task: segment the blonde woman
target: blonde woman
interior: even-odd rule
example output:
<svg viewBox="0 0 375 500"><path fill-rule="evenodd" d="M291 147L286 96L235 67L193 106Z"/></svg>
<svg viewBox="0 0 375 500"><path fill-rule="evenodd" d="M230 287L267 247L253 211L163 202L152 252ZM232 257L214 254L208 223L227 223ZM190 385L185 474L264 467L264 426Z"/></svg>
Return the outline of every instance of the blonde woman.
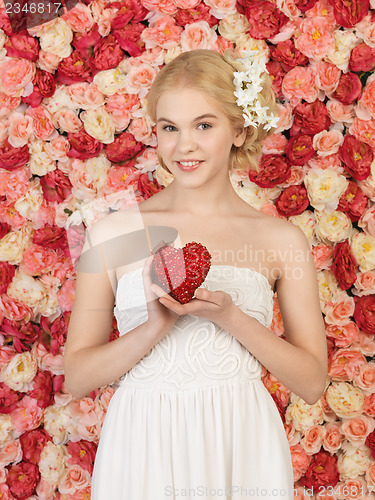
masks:
<svg viewBox="0 0 375 500"><path fill-rule="evenodd" d="M67 386L75 397L84 397L93 390L118 381L117 389L109 404L97 452L92 481L92 500L159 500L171 498L293 498L293 475L289 445L277 406L261 380L262 365L290 390L310 404L316 403L324 391L327 372L327 357L324 325L320 308L315 268L306 236L296 225L258 212L238 196L230 180L230 170L255 168L260 149L260 141L270 133L276 107L268 75L263 73L261 90L240 83L245 73L233 58L209 50L196 50L181 54L159 71L147 97L147 110L156 124L159 162L175 177L167 187L135 208L111 214L95 224L90 232L77 275L76 298L70 322L64 360ZM212 256L210 270L203 284L188 303L182 304L152 282L151 266L156 250L163 244L162 239L180 247L194 241L203 244ZM269 329L272 320L274 291L278 297L286 339L280 338ZM121 337L108 344L114 305ZM255 92L257 99L253 112L248 97ZM149 255L149 244L155 252Z"/></svg>

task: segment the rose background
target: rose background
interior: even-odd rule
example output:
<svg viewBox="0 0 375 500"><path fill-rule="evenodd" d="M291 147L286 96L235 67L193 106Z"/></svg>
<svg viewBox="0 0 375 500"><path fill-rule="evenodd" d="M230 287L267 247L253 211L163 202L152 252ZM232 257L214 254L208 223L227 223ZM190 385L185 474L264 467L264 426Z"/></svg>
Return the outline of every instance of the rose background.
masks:
<svg viewBox="0 0 375 500"><path fill-rule="evenodd" d="M65 387L62 358L75 287L75 264L83 244L85 229L108 212L140 203L169 184L173 178L157 164L155 131L145 112L145 97L158 70L181 52L203 47L221 52L232 47L240 58L243 50L254 51L255 57L266 56L281 114L278 130L264 141L259 174L236 170L230 177L236 192L254 208L298 225L310 241L317 272L321 305L325 320L329 360L327 388L319 403L309 406L263 369L263 381L280 410L291 449L297 498L302 498L308 488L325 499L375 498L375 214L375 0L309 0L127 0L119 1L85 0L58 19L20 33L13 33L3 6L0 11L0 445L0 496L4 499L89 499L94 459L106 410L115 388L107 386L77 401ZM280 337L285 333L275 293L272 331ZM114 319L110 342L119 336Z"/></svg>

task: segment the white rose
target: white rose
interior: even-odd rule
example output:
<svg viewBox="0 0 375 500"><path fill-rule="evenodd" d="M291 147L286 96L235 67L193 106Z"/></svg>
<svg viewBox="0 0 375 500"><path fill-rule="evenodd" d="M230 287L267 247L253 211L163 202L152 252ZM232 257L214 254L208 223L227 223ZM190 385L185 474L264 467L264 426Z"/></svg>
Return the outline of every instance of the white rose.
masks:
<svg viewBox="0 0 375 500"><path fill-rule="evenodd" d="M72 51L71 43L73 39L73 32L67 23L62 18L58 18L44 27L42 26L39 40L42 49L47 52L50 52L63 58L68 57Z"/></svg>
<svg viewBox="0 0 375 500"><path fill-rule="evenodd" d="M53 95L49 98L44 98L43 103L50 114L53 115L62 109L65 108L75 111L78 109L76 104L72 101L65 85L56 86L56 89Z"/></svg>
<svg viewBox="0 0 375 500"><path fill-rule="evenodd" d="M230 41L235 42L239 36L248 31L250 25L245 16L236 11L235 13L231 14L220 20L218 28L220 35Z"/></svg>
<svg viewBox="0 0 375 500"><path fill-rule="evenodd" d="M261 210L262 206L269 202L276 197L281 190L278 188L266 189L259 186L253 182L244 180L243 182L243 186L237 185L239 184L233 186L236 192L242 199L248 203L257 210Z"/></svg>
<svg viewBox="0 0 375 500"><path fill-rule="evenodd" d="M353 229L351 221L347 215L340 211L316 210L315 213L316 218L315 233L318 240L325 243L334 242L341 242L348 238L352 235Z"/></svg>
<svg viewBox="0 0 375 500"><path fill-rule="evenodd" d="M100 106L95 109L90 109L85 111L81 113L80 117L84 124L84 127L87 133L104 144L108 144L114 141L115 127L110 114L106 110L104 106Z"/></svg>
<svg viewBox="0 0 375 500"><path fill-rule="evenodd" d="M223 0L204 0L204 3L210 7L210 14L217 19L222 19L228 16L232 15L237 12L236 5L236 0L226 0L224 3Z"/></svg>
<svg viewBox="0 0 375 500"><path fill-rule="evenodd" d="M324 420L323 411L319 401L312 405L308 405L304 400L293 393L291 393L291 402L287 408L285 415L286 423L293 421L293 425L296 430L300 431L304 431L313 426L313 425L317 425L322 424Z"/></svg>
<svg viewBox="0 0 375 500"><path fill-rule="evenodd" d="M372 236L364 232L359 232L359 231L350 238L349 243L350 248L353 254L357 261L360 271L363 272L370 271L375 269L375 237Z"/></svg>
<svg viewBox="0 0 375 500"><path fill-rule="evenodd" d="M314 238L314 234L315 226L316 222L314 212L309 210L305 210L304 212L295 216L290 216L288 219L289 222L291 222L300 228L304 233L309 241L313 242Z"/></svg>
<svg viewBox="0 0 375 500"><path fill-rule="evenodd" d="M331 169L327 169L323 170L319 169L312 169L307 172L304 181L311 206L312 205L316 210L336 210L341 196L347 188L348 184L348 180L342 175Z"/></svg>
<svg viewBox="0 0 375 500"><path fill-rule="evenodd" d="M1 443L5 443L11 440L12 439L12 435L13 425L11 417L9 414L0 414L0 441Z"/></svg>
<svg viewBox="0 0 375 500"><path fill-rule="evenodd" d="M7 293L10 298L16 299L31 307L34 311L38 310L39 303L44 300L47 294L45 288L40 281L37 280L30 276L23 273L18 269L17 269L14 277L7 290Z"/></svg>
<svg viewBox="0 0 375 500"><path fill-rule="evenodd" d="M114 69L100 71L95 75L93 79L93 83L97 85L99 91L106 95L113 95L118 92L121 93L120 91L126 88L126 75L121 72L118 68L112 68Z"/></svg>
<svg viewBox="0 0 375 500"><path fill-rule="evenodd" d="M318 272L317 273L318 288L319 290L320 304L323 311L326 307L336 301L342 291L332 271L330 270L323 270Z"/></svg>
<svg viewBox="0 0 375 500"><path fill-rule="evenodd" d="M66 410L66 407L62 406L58 406L54 404L45 408L43 411L44 415L43 424L44 428L48 434L52 437L54 444L65 444L69 441L70 435L69 437L68 427L71 421L71 417Z"/></svg>
<svg viewBox="0 0 375 500"><path fill-rule="evenodd" d="M353 446L351 443L344 441L342 445L342 453L338 456L337 466L340 473L340 480L354 479L361 475L365 473L370 462L370 450L366 446L358 447Z"/></svg>
<svg viewBox="0 0 375 500"><path fill-rule="evenodd" d="M69 457L66 449L64 445L57 445L49 441L46 444L40 454L40 459L38 464L42 479L43 479L52 484L57 486L61 479L66 467L66 461Z"/></svg>
<svg viewBox="0 0 375 500"><path fill-rule="evenodd" d="M363 392L358 388L353 387L350 383L344 382L332 382L326 392L326 399L329 405L339 418L349 418L359 416L363 412L364 396Z"/></svg>
<svg viewBox="0 0 375 500"><path fill-rule="evenodd" d="M28 164L31 174L39 176L43 176L52 171L56 169L56 162L49 156L45 150L45 141L37 140L28 143L29 154L30 152L30 158Z"/></svg>
<svg viewBox="0 0 375 500"><path fill-rule="evenodd" d="M18 199L14 205L17 211L23 216L30 219L32 212L38 212L44 200L43 193L39 180L40 179L35 179L29 183L29 189L27 193L23 196Z"/></svg>
<svg viewBox="0 0 375 500"><path fill-rule="evenodd" d="M246 34L241 34L238 38L236 42L235 53L236 57L240 58L245 57L246 53L250 52L254 52L254 55L252 55L252 60L261 61L259 60L264 58L267 63L270 58L270 51L269 47L265 41L261 40L253 39L250 35Z"/></svg>
<svg viewBox="0 0 375 500"><path fill-rule="evenodd" d="M2 368L0 372L0 380L4 382L12 389L16 391L25 392L30 391L33 381L38 369L37 361L29 351L26 352L19 353L14 356L9 363Z"/></svg>
<svg viewBox="0 0 375 500"><path fill-rule="evenodd" d="M351 50L362 41L354 33L348 30L343 31L341 30L334 30L333 35L335 42L335 51L332 53L326 56L325 60L335 65L344 72L348 71L348 66Z"/></svg>
<svg viewBox="0 0 375 500"><path fill-rule="evenodd" d="M32 237L31 230L31 226L25 225L19 230L7 233L0 241L0 261L6 261L13 265L19 265L22 260L24 251L26 250L31 243Z"/></svg>
<svg viewBox="0 0 375 500"><path fill-rule="evenodd" d="M167 64L174 59L183 52L180 46L178 44L178 46L170 48L166 50L164 49L165 50L164 63Z"/></svg>

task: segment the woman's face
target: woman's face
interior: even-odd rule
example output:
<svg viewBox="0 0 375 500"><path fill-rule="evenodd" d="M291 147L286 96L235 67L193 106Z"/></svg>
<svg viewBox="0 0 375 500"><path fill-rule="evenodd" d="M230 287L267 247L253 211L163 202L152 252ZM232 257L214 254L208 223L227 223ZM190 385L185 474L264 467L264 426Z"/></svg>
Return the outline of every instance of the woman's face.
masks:
<svg viewBox="0 0 375 500"><path fill-rule="evenodd" d="M226 115L217 107L212 105L207 98L205 93L195 89L183 87L163 93L159 99L156 110L158 146L159 152L165 164L174 176L182 180L186 179L198 179L202 181L209 179L216 175L228 175L229 158L232 145L241 146L245 140L246 132L234 130Z"/></svg>

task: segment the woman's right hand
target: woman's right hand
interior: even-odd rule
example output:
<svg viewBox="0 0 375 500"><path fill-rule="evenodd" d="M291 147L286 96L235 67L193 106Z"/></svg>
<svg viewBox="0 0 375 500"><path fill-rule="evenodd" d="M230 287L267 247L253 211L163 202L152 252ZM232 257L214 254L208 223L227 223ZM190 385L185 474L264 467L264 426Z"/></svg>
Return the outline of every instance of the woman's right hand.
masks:
<svg viewBox="0 0 375 500"><path fill-rule="evenodd" d="M148 257L143 268L142 275L144 285L144 289L148 312L148 321L155 331L155 335L162 333L164 337L171 329L174 325L179 315L160 303L158 295L153 292L151 288L152 282L152 264L154 256L158 249L167 244L163 241L153 249L153 254Z"/></svg>

